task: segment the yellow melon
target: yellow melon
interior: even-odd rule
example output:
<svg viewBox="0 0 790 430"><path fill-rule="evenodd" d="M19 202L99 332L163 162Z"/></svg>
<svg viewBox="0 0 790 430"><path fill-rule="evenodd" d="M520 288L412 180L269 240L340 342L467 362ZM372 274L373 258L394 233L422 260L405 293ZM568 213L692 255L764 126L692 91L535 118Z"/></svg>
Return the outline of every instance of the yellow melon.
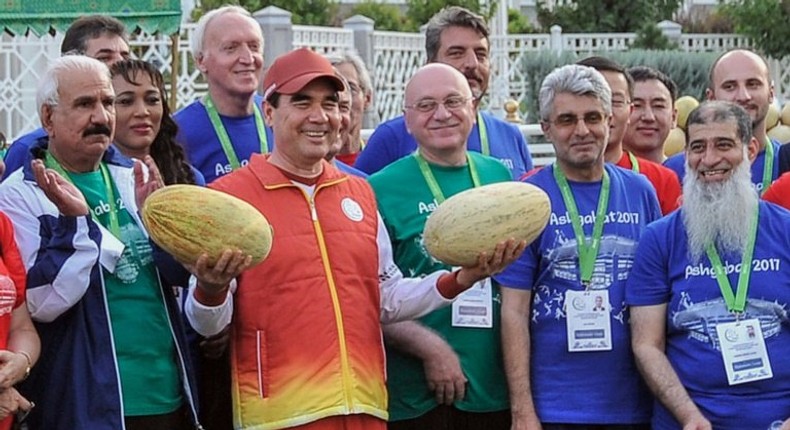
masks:
<svg viewBox="0 0 790 430"><path fill-rule="evenodd" d="M688 117L692 110L699 106L697 99L691 96L684 96L677 99L674 104L675 108L677 112L677 127L684 130L686 129L686 124Z"/></svg>
<svg viewBox="0 0 790 430"><path fill-rule="evenodd" d="M271 250L272 242L272 229L264 215L247 202L225 193L207 188L191 185L172 185L161 188L150 195L146 200L141 211L142 220L153 241L181 262L193 264L203 252L209 256L209 264L213 265L225 249L240 250L252 257L254 266L264 260Z"/></svg>
<svg viewBox="0 0 790 430"><path fill-rule="evenodd" d="M671 130L670 131L664 143L663 148L664 154L667 158L684 150L686 142L686 138L684 130L676 127Z"/></svg>
<svg viewBox="0 0 790 430"><path fill-rule="evenodd" d="M482 186L464 191L444 201L428 219L424 227L423 238L425 247L432 256L447 264L455 266L471 266L476 264L479 254L484 251L490 256L497 244L510 238L532 242L543 230L548 222L551 210L550 202L546 193L534 185L518 182L505 182Z"/></svg>
<svg viewBox="0 0 790 430"><path fill-rule="evenodd" d="M784 144L790 142L790 125L780 124L767 131L768 136L773 139L778 141L780 144Z"/></svg>

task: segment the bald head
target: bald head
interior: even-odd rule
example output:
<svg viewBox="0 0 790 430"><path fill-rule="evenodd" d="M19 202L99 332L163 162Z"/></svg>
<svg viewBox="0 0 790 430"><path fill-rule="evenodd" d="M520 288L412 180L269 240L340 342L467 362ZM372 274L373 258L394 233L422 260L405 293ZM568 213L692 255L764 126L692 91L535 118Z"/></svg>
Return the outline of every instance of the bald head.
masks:
<svg viewBox="0 0 790 430"><path fill-rule="evenodd" d="M771 80L769 66L765 59L757 53L743 49L735 49L727 52L719 57L713 64L710 71L710 80L707 95L708 99L733 102L744 108L752 119L752 125L759 142L763 142L765 138L765 119L774 96L774 88Z"/></svg>
<svg viewBox="0 0 790 430"><path fill-rule="evenodd" d="M407 83L405 93L405 102L407 106L411 105L422 97L422 91L426 86L430 86L440 82L449 84L452 87L461 95L465 97L471 97L472 95L468 82L463 74L453 67L443 63L430 63L420 68Z"/></svg>
<svg viewBox="0 0 790 430"><path fill-rule="evenodd" d="M450 164L465 163L466 142L475 120L475 112L472 92L465 76L454 68L442 63L430 63L420 68L408 82L405 93L404 117L408 131L413 135L420 148L420 153L433 162L439 164Z"/></svg>

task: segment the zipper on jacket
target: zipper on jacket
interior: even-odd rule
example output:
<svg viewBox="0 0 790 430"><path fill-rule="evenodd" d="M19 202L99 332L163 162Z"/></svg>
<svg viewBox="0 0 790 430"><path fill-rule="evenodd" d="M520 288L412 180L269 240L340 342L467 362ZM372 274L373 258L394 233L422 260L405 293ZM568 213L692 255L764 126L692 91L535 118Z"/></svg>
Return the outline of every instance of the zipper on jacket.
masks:
<svg viewBox="0 0 790 430"><path fill-rule="evenodd" d="M302 190L303 194L307 198L310 208L313 221L314 229L318 243L326 278L329 285L329 289L333 305L337 329L342 371L343 390L345 403L349 408L353 408L351 401L351 372L342 314L337 288L332 273L325 241L315 205L315 196L321 188L330 184L323 184L316 187L312 196L308 196L306 192Z"/></svg>

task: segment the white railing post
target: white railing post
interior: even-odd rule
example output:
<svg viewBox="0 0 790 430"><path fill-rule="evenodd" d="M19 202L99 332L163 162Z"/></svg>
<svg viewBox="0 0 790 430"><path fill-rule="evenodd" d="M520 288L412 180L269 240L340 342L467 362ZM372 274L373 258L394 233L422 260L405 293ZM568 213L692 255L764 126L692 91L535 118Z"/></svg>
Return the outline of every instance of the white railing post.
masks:
<svg viewBox="0 0 790 430"><path fill-rule="evenodd" d="M261 26L264 36L264 68L267 68L274 60L278 56L292 50L293 46L293 27L291 17L291 13L275 6L269 6L254 13L253 16Z"/></svg>
<svg viewBox="0 0 790 430"><path fill-rule="evenodd" d="M551 36L550 37L550 46L551 50L555 52L558 56L562 53L563 49L562 36L562 27L558 25L554 25L550 27Z"/></svg>
<svg viewBox="0 0 790 430"><path fill-rule="evenodd" d="M374 31L375 21L363 15L355 15L343 21L343 28L353 31L354 46L358 54L369 68L373 64L374 50Z"/></svg>
<svg viewBox="0 0 790 430"><path fill-rule="evenodd" d="M680 45L682 33L682 25L678 23L668 20L664 20L657 24L663 35L671 42L677 44L679 47Z"/></svg>
<svg viewBox="0 0 790 430"><path fill-rule="evenodd" d="M374 35L375 21L363 15L355 15L343 21L343 28L354 32L354 46L357 52L365 64L370 76L372 88L375 88L377 78L373 72L374 68L374 55L375 51L374 40ZM373 103L366 110L364 114L362 127L374 127L377 122Z"/></svg>

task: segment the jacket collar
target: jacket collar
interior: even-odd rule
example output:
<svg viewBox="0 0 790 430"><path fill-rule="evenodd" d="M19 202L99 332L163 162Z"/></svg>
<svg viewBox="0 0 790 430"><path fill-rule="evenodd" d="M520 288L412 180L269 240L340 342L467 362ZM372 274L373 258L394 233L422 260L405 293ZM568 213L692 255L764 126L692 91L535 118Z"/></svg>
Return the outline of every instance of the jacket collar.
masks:
<svg viewBox="0 0 790 430"><path fill-rule="evenodd" d="M40 159L44 157L44 152L48 149L49 141L49 137L45 136L36 140L29 149L23 168L24 176L25 180L36 181L32 171L31 162L35 159ZM117 166L121 167L132 168L133 164L132 160L123 155L111 144L102 156L102 161L109 165Z"/></svg>
<svg viewBox="0 0 790 430"><path fill-rule="evenodd" d="M284 175L280 169L269 162L269 155L253 154L250 160L249 167L253 173L265 188L280 187L286 185L292 185L291 180ZM324 160L321 160L323 170L316 184L318 186L327 183L333 183L338 181L347 179L347 175L343 173L330 163Z"/></svg>

